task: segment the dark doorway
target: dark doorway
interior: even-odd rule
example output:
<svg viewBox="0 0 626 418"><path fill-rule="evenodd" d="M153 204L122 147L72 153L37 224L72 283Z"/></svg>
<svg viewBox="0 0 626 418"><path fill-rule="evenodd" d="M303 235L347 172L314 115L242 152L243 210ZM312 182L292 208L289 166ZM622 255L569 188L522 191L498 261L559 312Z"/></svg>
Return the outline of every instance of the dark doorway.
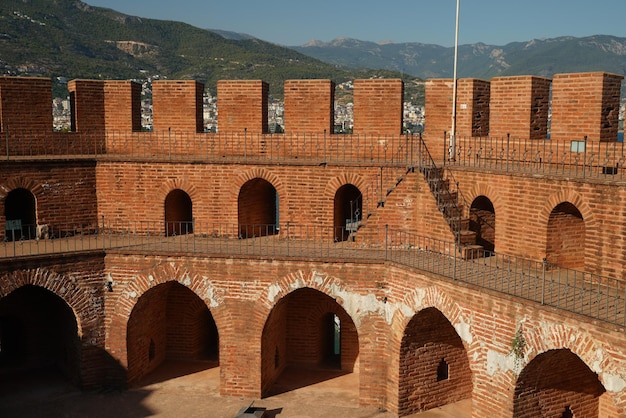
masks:
<svg viewBox="0 0 626 418"><path fill-rule="evenodd" d="M36 236L36 203L34 195L28 190L23 188L17 188L8 193L5 199L5 240L10 241L29 239L34 239Z"/></svg>
<svg viewBox="0 0 626 418"><path fill-rule="evenodd" d="M161 381L188 374L190 369L197 371L217 367L219 363L219 342L216 324L206 304L192 291L184 285L174 281L156 285L140 297L132 311L127 326L128 382L132 385L147 383L146 379L153 381Z"/></svg>
<svg viewBox="0 0 626 418"><path fill-rule="evenodd" d="M476 232L476 244L481 245L485 251L491 252L495 251L496 216L492 202L486 196L478 196L472 203L470 210L470 230Z"/></svg>
<svg viewBox="0 0 626 418"><path fill-rule="evenodd" d="M72 310L63 299L43 288L26 284L0 300L0 375L5 375L0 380L10 379L11 373L17 373L20 379L31 377L36 380L42 375L58 375L64 380L74 385L80 385L80 344L76 319Z"/></svg>
<svg viewBox="0 0 626 418"><path fill-rule="evenodd" d="M273 185L264 179L256 178L245 183L240 190L238 198L238 213L239 235L241 239L259 237L277 234L279 226L278 222L279 218L279 201L277 192Z"/></svg>
<svg viewBox="0 0 626 418"><path fill-rule="evenodd" d="M335 194L334 203L334 240L337 242L347 240L351 234L357 231L359 223L362 219L362 195L358 188L351 184L346 184L339 188Z"/></svg>
<svg viewBox="0 0 626 418"><path fill-rule="evenodd" d="M353 373L359 352L359 345L357 329L351 317L335 299L317 290L309 288L303 288L294 291L281 299L272 310L265 324L262 339L262 396L268 396L306 386L325 380Z"/></svg>
<svg viewBox="0 0 626 418"><path fill-rule="evenodd" d="M190 196L184 191L179 189L175 189L168 194L165 200L165 212L166 234L168 236L190 234L188 233L193 233L193 223L192 202Z"/></svg>
<svg viewBox="0 0 626 418"><path fill-rule="evenodd" d="M323 356L322 361L323 365L333 368L341 369L341 322L339 317L333 313L327 313L322 319L320 335L323 337L321 342Z"/></svg>
<svg viewBox="0 0 626 418"><path fill-rule="evenodd" d="M556 206L552 211L548 221L547 240L546 257L548 262L563 268L578 269L584 270L585 266L585 253L587 252L586 241L586 227L582 214L574 205L569 202L563 202Z"/></svg>

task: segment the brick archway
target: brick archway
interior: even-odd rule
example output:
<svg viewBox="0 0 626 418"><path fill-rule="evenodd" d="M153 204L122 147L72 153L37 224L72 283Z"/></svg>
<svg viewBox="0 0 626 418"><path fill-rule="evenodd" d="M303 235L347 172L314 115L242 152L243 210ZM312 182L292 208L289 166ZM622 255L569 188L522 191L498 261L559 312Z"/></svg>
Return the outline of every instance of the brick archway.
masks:
<svg viewBox="0 0 626 418"><path fill-rule="evenodd" d="M90 308L93 305L94 299L93 293L80 286L78 280L74 278L65 276L44 268L29 270L22 270L16 271L3 275L0 279L0 298L4 297L16 290L27 285L31 285L43 288L54 294L63 300L73 312L77 323L79 338L88 339L94 338L97 333L92 335L91 334L83 335L83 330L82 323L98 323L98 318L97 313L102 307L96 309Z"/></svg>
<svg viewBox="0 0 626 418"><path fill-rule="evenodd" d="M253 179L258 178L262 179L270 183L276 190L281 200L287 200L287 192L285 186L280 178L275 174L261 167L255 167L257 168L250 169L244 172L235 178L230 189L230 197L226 203L232 203L236 208L236 203L241 189L244 184Z"/></svg>
<svg viewBox="0 0 626 418"><path fill-rule="evenodd" d="M587 248L588 231L594 231L594 214L579 194L569 191L562 191L551 196L540 213L539 224L543 226L545 233L545 257L549 263L563 267L581 270L585 270L585 248Z"/></svg>
<svg viewBox="0 0 626 418"><path fill-rule="evenodd" d="M128 322L133 310L141 296L158 285L170 282L176 282L186 287L202 300L210 311L219 332L223 328L228 328L228 319L225 315L224 309L220 309L224 303L224 292L218 290L206 279L185 266L170 262L166 262L148 271L134 276L119 292L111 318L111 323L107 340L107 348L111 354L115 358L123 365L127 367L128 363L126 341Z"/></svg>
<svg viewBox="0 0 626 418"><path fill-rule="evenodd" d="M360 349L358 326L343 302L351 292L337 279L322 273L297 271L286 276L269 286L265 295L259 302L266 312L261 316L266 321L253 329L261 331L261 395L266 396L271 393L273 384L288 366L297 368L303 366L307 369L324 368L330 367L349 373L359 370L358 362ZM334 337L327 333L333 329L333 322L337 326ZM337 351L331 352L334 343ZM358 311L358 307L351 306Z"/></svg>
<svg viewBox="0 0 626 418"><path fill-rule="evenodd" d="M622 377L622 372L626 367L626 362L622 354L614 355L612 349L603 345L590 335L579 328L572 328L559 323L532 323L528 321L524 321L522 328L526 344L526 355L523 362L520 366L522 370L529 366L538 356L556 350L568 350L590 369L597 374L598 381L607 391L600 397L606 410L613 411L618 416L626 415L626 393L622 390L626 385L626 378Z"/></svg>
<svg viewBox="0 0 626 418"><path fill-rule="evenodd" d="M83 287L76 278L57 273L45 268L14 271L0 277L0 301L4 302L2 308L2 315L8 322L3 323L5 350L7 364L17 366L15 370L28 379L32 374L37 379L39 369L54 364L54 373L59 373L70 383L79 387L86 387L103 384L101 373L106 366L107 356L103 349L104 343L102 336L102 289L98 287ZM20 372L20 366L28 368ZM13 379L7 374L6 379Z"/></svg>
<svg viewBox="0 0 626 418"><path fill-rule="evenodd" d="M37 232L36 227L38 216L38 209L37 204L42 192L42 186L34 181L21 177L9 177L4 183L0 184L0 199L2 206L0 210L0 225L2 226L0 230L0 239L4 239L6 230L5 225L6 220L5 215L7 208L6 204L7 196L12 192L19 189L23 189L30 193L34 199L34 206L27 210L28 214L24 213L26 208L20 207L14 209L22 214L13 219L18 219L25 215L28 219L27 223L33 225L25 225L25 220L22 220L22 229L15 238L18 239L22 236L29 238L34 238Z"/></svg>
<svg viewBox="0 0 626 418"><path fill-rule="evenodd" d="M430 286L425 288L418 288L406 293L401 301L391 305L394 309L392 316L388 320L392 333L389 338L389 365L390 375L395 385L387 388L389 395L389 409L399 412L401 407L401 395L400 386L402 378L399 374L400 370L402 346L406 330L413 318L421 312L432 309L439 312L451 325L460 339L463 345L462 351L466 357L470 375L480 373L479 365L469 360L472 352L480 349L476 342L478 338L470 325L469 319L465 317L458 303L436 286Z"/></svg>
<svg viewBox="0 0 626 418"><path fill-rule="evenodd" d="M161 184L156 193L156 202L164 202L170 192L174 190L179 189L183 191L188 194L192 201L199 201L199 193L196 186L192 183L185 179L175 178L177 179L168 179Z"/></svg>

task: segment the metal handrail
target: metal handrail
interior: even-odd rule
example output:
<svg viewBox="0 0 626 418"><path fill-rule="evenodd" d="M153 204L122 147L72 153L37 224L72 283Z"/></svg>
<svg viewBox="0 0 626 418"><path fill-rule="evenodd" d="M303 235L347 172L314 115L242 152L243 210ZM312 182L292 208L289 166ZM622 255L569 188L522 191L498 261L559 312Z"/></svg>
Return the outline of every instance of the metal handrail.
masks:
<svg viewBox="0 0 626 418"><path fill-rule="evenodd" d="M17 258L55 253L66 253L92 251L119 251L146 254L154 253L179 254L204 254L233 257L283 257L295 259L315 259L362 262L391 262L487 289L589 317L611 324L622 326L626 325L626 282L616 279L548 264L545 260L541 262L485 251L474 251L471 258L459 256L455 243L386 228L369 228L367 239L337 241L336 237L347 232L344 227L327 227L295 224L245 225L206 224L197 222L129 221L110 222L104 220L88 225L65 225L47 227L45 236L21 236L17 239L6 239L0 243L0 260L11 262ZM36 228L26 226L20 231L36 231Z"/></svg>

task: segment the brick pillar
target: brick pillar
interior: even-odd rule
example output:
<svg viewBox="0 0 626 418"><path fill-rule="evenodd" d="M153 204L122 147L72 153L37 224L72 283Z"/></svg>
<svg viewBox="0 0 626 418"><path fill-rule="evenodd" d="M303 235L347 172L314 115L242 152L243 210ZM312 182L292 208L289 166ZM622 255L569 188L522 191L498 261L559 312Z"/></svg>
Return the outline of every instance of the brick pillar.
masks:
<svg viewBox="0 0 626 418"><path fill-rule="evenodd" d="M424 135L431 139L444 139L444 132L450 133L451 129L451 122L453 95L453 79L428 79L425 84L425 115L426 119Z"/></svg>
<svg viewBox="0 0 626 418"><path fill-rule="evenodd" d="M457 105L456 124L457 136L462 137L476 137L487 136L489 132L490 98L490 82L478 79L465 78L457 80ZM449 115L450 124L451 126L451 115Z"/></svg>
<svg viewBox="0 0 626 418"><path fill-rule="evenodd" d="M560 74L554 74L552 92L552 106L551 139L556 140L583 140L586 135L589 141L615 142L617 140L619 107L622 75L600 72Z"/></svg>
<svg viewBox="0 0 626 418"><path fill-rule="evenodd" d="M489 109L490 83L484 80L474 79L457 79L457 102L456 123L457 137L486 136L489 130ZM425 84L425 114L427 119L425 127L425 136L443 138L443 132L450 133L452 128L453 79L430 79Z"/></svg>
<svg viewBox="0 0 626 418"><path fill-rule="evenodd" d="M189 132L203 132L203 104L202 100L204 85L194 80L161 80L152 82L153 124L153 131L166 131L170 128L172 131Z"/></svg>
<svg viewBox="0 0 626 418"><path fill-rule="evenodd" d="M141 84L131 81L105 81L104 87L105 99L105 126L108 131L141 131Z"/></svg>
<svg viewBox="0 0 626 418"><path fill-rule="evenodd" d="M404 85L402 79L359 79L354 81L354 125L353 134L401 134L403 125L403 101Z"/></svg>
<svg viewBox="0 0 626 418"><path fill-rule="evenodd" d="M71 130L76 132L97 131L104 131L105 127L105 106L104 81L96 80L84 80L76 79L68 82L68 89L70 94L71 116Z"/></svg>
<svg viewBox="0 0 626 418"><path fill-rule="evenodd" d="M245 129L248 133L263 134L268 132L268 101L269 87L268 83L258 80L219 80L217 84L218 113L218 129L219 133L241 132Z"/></svg>
<svg viewBox="0 0 626 418"><path fill-rule="evenodd" d="M334 96L335 84L330 80L286 80L284 87L284 124L286 133L322 133L325 131L329 134L334 133Z"/></svg>
<svg viewBox="0 0 626 418"><path fill-rule="evenodd" d="M491 80L490 136L495 137L506 137L508 133L512 138L529 139L538 139L542 140L547 138L549 100L551 80L546 78L531 76L515 76L511 77L496 77Z"/></svg>
<svg viewBox="0 0 626 418"><path fill-rule="evenodd" d="M0 131L5 132L27 131L40 132L51 132L53 125L51 80L47 78L25 77L15 77L1 76L0 81Z"/></svg>

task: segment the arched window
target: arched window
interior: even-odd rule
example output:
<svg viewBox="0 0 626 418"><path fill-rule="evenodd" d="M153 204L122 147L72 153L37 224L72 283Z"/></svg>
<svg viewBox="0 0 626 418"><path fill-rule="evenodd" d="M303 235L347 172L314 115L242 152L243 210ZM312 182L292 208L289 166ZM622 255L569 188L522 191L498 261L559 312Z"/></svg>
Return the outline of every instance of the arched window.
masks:
<svg viewBox="0 0 626 418"><path fill-rule="evenodd" d="M250 238L263 236L274 235L278 232L279 206L279 201L277 192L273 185L267 181L261 178L255 178L247 182L241 187L238 198L238 221L240 238Z"/></svg>
<svg viewBox="0 0 626 418"><path fill-rule="evenodd" d="M356 232L359 224L362 219L362 195L358 188L351 184L346 184L339 188L335 194L334 203L334 241L344 241L348 239L352 233Z"/></svg>
<svg viewBox="0 0 626 418"><path fill-rule="evenodd" d="M166 235L170 236L175 235L181 235L193 233L193 223L192 202L190 196L184 191L179 189L175 189L168 194L165 200L165 213Z"/></svg>
<svg viewBox="0 0 626 418"><path fill-rule="evenodd" d="M36 203L34 195L28 190L24 188L17 188L8 193L5 199L5 240L10 241L25 239L31 239L36 238L36 229L37 225L36 214Z"/></svg>

